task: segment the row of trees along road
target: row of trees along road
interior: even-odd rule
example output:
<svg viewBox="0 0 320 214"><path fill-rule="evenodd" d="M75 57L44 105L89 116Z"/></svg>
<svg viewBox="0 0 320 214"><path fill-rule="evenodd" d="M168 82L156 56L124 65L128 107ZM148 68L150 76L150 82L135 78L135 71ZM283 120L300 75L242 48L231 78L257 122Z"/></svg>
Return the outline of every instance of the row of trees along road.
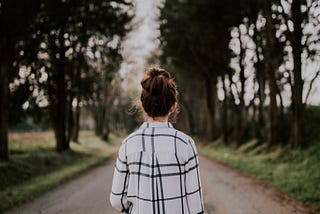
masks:
<svg viewBox="0 0 320 214"><path fill-rule="evenodd" d="M133 15L133 8L131 3L125 0L102 1L98 0L79 0L75 1L67 0L35 0L31 2L14 0L0 0L0 7L0 134L0 159L8 160L8 123L14 123L18 121L22 111L21 107L27 100L29 109L33 110L34 116L43 117L49 113L54 132L56 143L56 151L61 152L69 149L69 143L72 137L77 141L79 126L80 105L87 105L95 112L99 112L99 125L96 132L106 138L109 130L105 128L107 117L107 104L110 94L110 87L106 87L114 80L116 71L118 71L122 59L120 52L121 41L130 29L128 24Z"/></svg>
<svg viewBox="0 0 320 214"><path fill-rule="evenodd" d="M221 136L225 144L235 141L240 145L245 141L253 137L257 138L259 143L267 142L269 149L276 144L290 142L293 148L303 145L304 115L306 105L313 85L320 73L319 65L320 53L319 43L320 35L320 2L316 0L226 0L222 1L216 0L171 0L165 2L161 11L160 24L162 50L161 55L161 62L175 72L183 95L180 99L186 116L185 123L192 133L205 135L209 140L214 140ZM307 78L305 82L302 78L303 72ZM285 97L291 97L291 102L286 101Z"/></svg>

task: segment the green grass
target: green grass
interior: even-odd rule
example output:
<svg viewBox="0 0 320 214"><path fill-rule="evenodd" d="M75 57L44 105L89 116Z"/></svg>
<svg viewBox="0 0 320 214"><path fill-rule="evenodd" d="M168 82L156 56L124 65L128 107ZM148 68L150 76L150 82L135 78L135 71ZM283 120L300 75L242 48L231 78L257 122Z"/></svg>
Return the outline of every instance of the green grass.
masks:
<svg viewBox="0 0 320 214"><path fill-rule="evenodd" d="M240 170L259 179L264 181L268 184L277 188L291 197L313 207L318 211L320 211L320 144L316 143L308 148L303 150L293 150L283 147L274 148L271 152L266 152L266 147L263 145L255 147L255 141L250 141L239 148L234 147L236 146L224 147L220 142L198 147L199 153L206 156L217 160Z"/></svg>
<svg viewBox="0 0 320 214"><path fill-rule="evenodd" d="M40 195L67 180L73 178L83 172L105 161L113 155L118 149L120 139L112 134L108 143L102 141L91 132L80 132L80 144L71 143L71 147L72 151L65 152L61 154L56 153L54 149L54 138L52 133L48 133L30 134L13 134L9 140L10 162L0 162L0 212L16 206Z"/></svg>

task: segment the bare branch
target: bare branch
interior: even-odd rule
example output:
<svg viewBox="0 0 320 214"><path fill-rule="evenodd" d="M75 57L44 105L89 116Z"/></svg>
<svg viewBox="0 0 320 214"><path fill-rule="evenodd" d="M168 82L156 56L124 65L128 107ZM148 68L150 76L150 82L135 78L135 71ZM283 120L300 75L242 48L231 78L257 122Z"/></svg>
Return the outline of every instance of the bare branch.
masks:
<svg viewBox="0 0 320 214"><path fill-rule="evenodd" d="M304 107L307 103L307 101L310 95L312 88L314 82L320 74L320 68L317 73L316 73L314 77L310 82L309 88L307 93L306 96L304 104Z"/></svg>

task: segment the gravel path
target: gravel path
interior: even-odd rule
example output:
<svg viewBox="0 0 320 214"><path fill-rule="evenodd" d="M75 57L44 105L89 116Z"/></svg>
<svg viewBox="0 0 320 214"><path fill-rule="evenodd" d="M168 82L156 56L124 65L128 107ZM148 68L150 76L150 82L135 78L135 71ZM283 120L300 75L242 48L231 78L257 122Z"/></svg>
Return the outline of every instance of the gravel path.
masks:
<svg viewBox="0 0 320 214"><path fill-rule="evenodd" d="M205 207L208 214L214 213L221 214L276 214L309 213L311 212L299 203L288 198L276 190L265 187L262 183L243 175L237 171L216 162L200 156L200 161L202 181L204 191ZM114 159L109 161L104 165L96 168L75 179L64 184L29 203L9 211L8 214L36 214L38 213L53 214L57 213L62 214L85 214L89 213L98 214L115 214L117 213L110 205L108 200L113 172Z"/></svg>

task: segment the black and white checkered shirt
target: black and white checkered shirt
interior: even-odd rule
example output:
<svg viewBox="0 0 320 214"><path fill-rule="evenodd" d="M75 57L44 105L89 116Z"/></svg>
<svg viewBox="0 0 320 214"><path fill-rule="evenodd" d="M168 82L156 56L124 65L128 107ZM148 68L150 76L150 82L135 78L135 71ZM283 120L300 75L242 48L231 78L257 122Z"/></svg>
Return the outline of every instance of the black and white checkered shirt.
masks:
<svg viewBox="0 0 320 214"><path fill-rule="evenodd" d="M189 214L204 213L203 198L199 170L199 165L196 148L192 138L174 128L170 122L145 122L139 129L128 136L123 142L119 150L118 157L116 162L110 199L111 205L118 210L125 213L144 214Z"/></svg>

